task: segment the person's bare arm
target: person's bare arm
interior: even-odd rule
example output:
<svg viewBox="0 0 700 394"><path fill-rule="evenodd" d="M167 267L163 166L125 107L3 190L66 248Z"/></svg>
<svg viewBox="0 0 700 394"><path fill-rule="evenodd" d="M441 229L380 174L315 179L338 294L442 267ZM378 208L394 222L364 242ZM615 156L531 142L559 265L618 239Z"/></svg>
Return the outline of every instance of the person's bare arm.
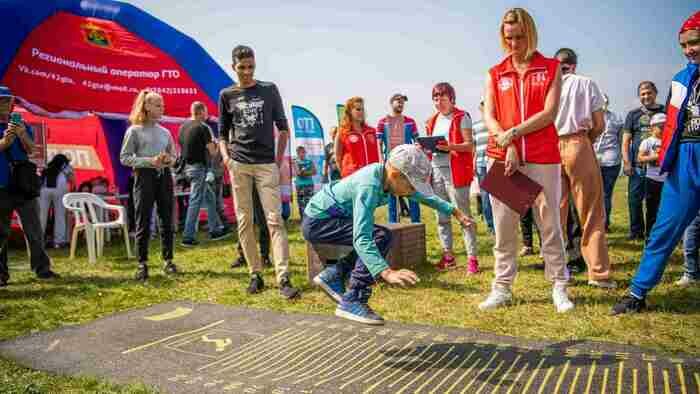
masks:
<svg viewBox="0 0 700 394"><path fill-rule="evenodd" d="M593 125L592 129L588 133L589 139L593 142L601 135L605 128L604 114L603 110L599 110L592 113L592 117Z"/></svg>
<svg viewBox="0 0 700 394"><path fill-rule="evenodd" d="M279 130L277 151L276 160L278 167L281 167L285 152L286 152L287 144L289 136L289 130Z"/></svg>
<svg viewBox="0 0 700 394"><path fill-rule="evenodd" d="M632 138L631 134L625 131L623 131L621 150L623 161L624 172L627 176L631 175L632 170L631 165L630 150Z"/></svg>

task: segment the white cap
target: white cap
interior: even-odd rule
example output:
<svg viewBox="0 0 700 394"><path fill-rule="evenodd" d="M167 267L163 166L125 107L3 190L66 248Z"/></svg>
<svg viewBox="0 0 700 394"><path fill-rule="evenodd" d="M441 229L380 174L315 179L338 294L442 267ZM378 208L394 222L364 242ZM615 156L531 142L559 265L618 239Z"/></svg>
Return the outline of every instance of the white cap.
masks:
<svg viewBox="0 0 700 394"><path fill-rule="evenodd" d="M391 150L388 160L388 164L400 171L407 179L415 189L418 192L425 196L432 196L434 192L429 182L431 173L431 165L429 160L423 151L414 145L408 144L404 144L398 146Z"/></svg>
<svg viewBox="0 0 700 394"><path fill-rule="evenodd" d="M653 126L665 124L667 120L667 118L666 114L662 113L657 113L652 116L652 117L650 121L650 125Z"/></svg>

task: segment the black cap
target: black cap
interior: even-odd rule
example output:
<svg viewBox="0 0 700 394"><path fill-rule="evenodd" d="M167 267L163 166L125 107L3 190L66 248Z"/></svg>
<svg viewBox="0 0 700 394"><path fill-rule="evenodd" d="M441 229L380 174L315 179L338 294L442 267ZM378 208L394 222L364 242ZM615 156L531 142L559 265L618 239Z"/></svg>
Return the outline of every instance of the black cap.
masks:
<svg viewBox="0 0 700 394"><path fill-rule="evenodd" d="M390 103L397 99L401 98L405 101L409 101L408 100L407 96L401 93L397 93L393 95L392 94L390 101Z"/></svg>

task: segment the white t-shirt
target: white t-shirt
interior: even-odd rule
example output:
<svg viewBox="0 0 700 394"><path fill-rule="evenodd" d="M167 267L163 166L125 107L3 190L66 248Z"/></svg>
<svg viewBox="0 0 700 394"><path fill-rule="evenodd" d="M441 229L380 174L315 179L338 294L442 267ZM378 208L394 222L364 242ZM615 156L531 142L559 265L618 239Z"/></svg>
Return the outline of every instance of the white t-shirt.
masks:
<svg viewBox="0 0 700 394"><path fill-rule="evenodd" d="M565 74L563 78L559 107L555 123L559 136L563 136L573 134L585 130L590 130L593 126L592 113L603 109L604 101L603 96L595 82L588 78L573 74Z"/></svg>
<svg viewBox="0 0 700 394"><path fill-rule="evenodd" d="M449 141L449 133L452 123L453 113L446 116L441 113L439 113L436 120L433 131L432 136L444 136L446 141ZM449 167L449 154L441 151L433 154L433 165L437 167ZM461 121L460 129L472 128L471 118L465 113L465 114Z"/></svg>
<svg viewBox="0 0 700 394"><path fill-rule="evenodd" d="M652 136L647 138L642 141L639 148L639 152L643 152L644 154L648 154L652 152L659 153L662 143L661 139ZM646 162L646 177L659 182L664 182L666 178L666 175L660 175L660 168L657 162Z"/></svg>

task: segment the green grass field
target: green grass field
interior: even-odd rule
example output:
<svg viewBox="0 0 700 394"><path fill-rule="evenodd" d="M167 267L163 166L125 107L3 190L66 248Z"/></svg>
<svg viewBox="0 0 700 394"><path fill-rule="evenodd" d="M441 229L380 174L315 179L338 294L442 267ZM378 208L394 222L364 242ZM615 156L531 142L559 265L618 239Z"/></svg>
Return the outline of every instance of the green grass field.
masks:
<svg viewBox="0 0 700 394"><path fill-rule="evenodd" d="M679 352L700 355L700 288L679 289L672 284L681 274L682 255L680 248L674 253L661 285L655 289L648 299L651 310L643 314L620 317L607 316L611 306L624 292L640 258L643 244L627 241L626 179L620 178L616 191L612 232L608 236L615 278L622 286L613 292L587 287L585 275L577 275L569 291L576 307L572 313L561 315L556 313L551 303L549 282L545 281L543 271L533 268L540 261L537 255L522 259L514 290L514 306L490 313L478 311L477 305L487 294L493 274L492 239L486 234L483 222L479 223L479 254L482 271L478 276L466 276L464 249L460 236L456 244L460 269L446 273L437 273L428 263L417 271L422 281L414 288L404 289L378 285L371 302L372 307L387 320L433 325L471 328L503 335L555 340L597 340L637 345L672 354ZM85 249L79 249L79 258L70 262L67 250L50 251L54 268L63 278L52 282L39 282L29 270L24 249L15 249L10 254L12 278L9 286L0 290L0 341L66 325L80 324L118 312L174 300L188 300L282 311L332 315L335 308L320 291L312 288L305 278L305 246L299 230L298 218L293 216L288 226L291 255L292 281L303 289L302 299L290 302L282 299L275 288L273 269L265 271L266 292L250 297L245 292L249 276L245 268L230 269L229 265L236 256L234 238L218 242L203 242L199 248L186 249L176 245L175 260L183 273L173 278L165 277L160 270L158 242L152 243L151 279L144 285L131 279L137 261L127 260L123 244L117 240L105 252L106 257L94 265L88 264ZM151 390L137 382L130 386L117 386L95 378L58 376L28 369L0 357L0 393L88 392L141 393ZM423 217L427 225L428 260L435 263L440 258L440 246L436 235L435 214L423 207ZM381 223L387 209L377 213Z"/></svg>

